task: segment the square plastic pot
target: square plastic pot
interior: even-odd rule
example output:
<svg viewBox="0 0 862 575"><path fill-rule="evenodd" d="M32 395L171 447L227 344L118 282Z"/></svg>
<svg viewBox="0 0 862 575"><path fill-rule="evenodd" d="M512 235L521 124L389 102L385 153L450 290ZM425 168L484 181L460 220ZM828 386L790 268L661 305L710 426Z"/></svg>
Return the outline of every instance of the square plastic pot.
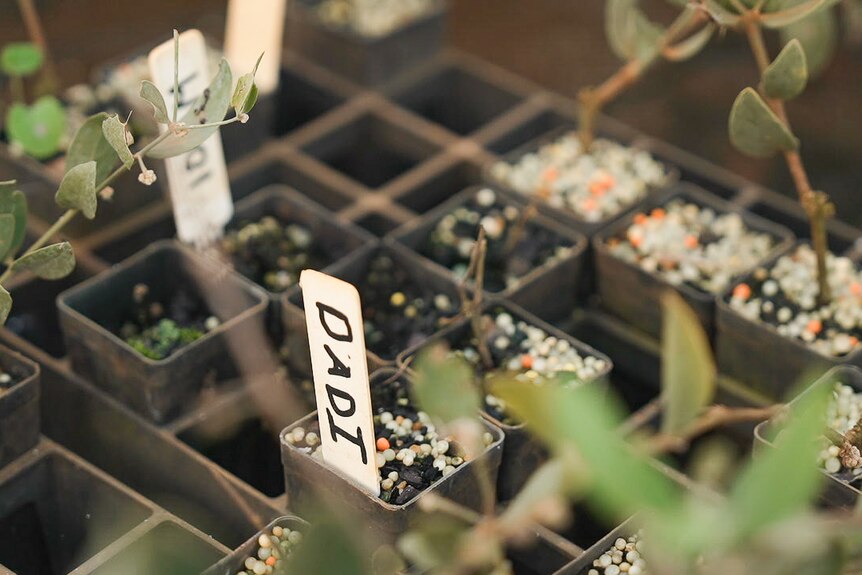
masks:
<svg viewBox="0 0 862 575"><path fill-rule="evenodd" d="M862 493L859 488L862 483L862 477L854 476L850 471L844 471L837 473L829 473L824 469L820 469L825 477L819 501L822 506L853 509ZM839 366L830 370L814 383L801 395L790 402L788 409L792 410L798 403L801 396L823 386L833 386L836 382L852 387L855 393L862 391L862 370L854 366ZM754 430L754 448L755 456L766 450L772 449L777 425L777 421L771 420L757 424ZM810 465L817 465L813 460Z"/></svg>
<svg viewBox="0 0 862 575"><path fill-rule="evenodd" d="M424 137L386 118L379 111L369 111L301 146L301 151L331 169L371 190L380 188L411 170L438 152L438 147Z"/></svg>
<svg viewBox="0 0 862 575"><path fill-rule="evenodd" d="M497 496L499 501L508 501L516 495L539 465L547 459L548 455L547 449L533 437L524 424L508 425L497 420L483 411L482 416L504 431L506 439L497 485ZM605 360L607 369L589 384L604 385L613 367L612 361L607 356L513 304L504 300L488 302L483 313L488 313L499 308L512 315L515 321L524 321L528 324L540 328L550 336L565 340L583 356L592 356ZM461 321L439 333L425 342L406 350L398 358L398 366L406 366L411 359L425 349L439 342L446 342L451 349L456 349L472 336L472 331L468 321Z"/></svg>
<svg viewBox="0 0 862 575"><path fill-rule="evenodd" d="M235 575L239 572L245 570L244 562L247 557L256 557L256 553L260 546L258 542L260 535L271 533L273 528L277 526L294 530L304 531L308 525L304 520L294 516L283 516L274 520L231 553L206 570L200 575Z"/></svg>
<svg viewBox="0 0 862 575"><path fill-rule="evenodd" d="M538 202L539 213L570 226L589 237L615 221L642 208L651 199L662 198L670 187L679 181L679 170L673 165L668 163L657 156L656 160L661 161L667 170L666 182L661 186L648 188L646 195L641 199L615 213L595 222L587 221L568 209L551 207L547 202ZM568 124L559 127L503 155L499 161L509 164L515 164L525 155L535 152L547 144L551 143L576 129ZM530 197L515 190L506 182L500 180L493 175L493 168L496 163L491 163L486 167L484 177L486 181L516 198L529 201ZM633 140L627 135L618 136L612 133L605 134L601 133L597 136L620 142L623 145L651 151L645 140Z"/></svg>
<svg viewBox="0 0 862 575"><path fill-rule="evenodd" d="M332 213L293 190L285 186L271 185L255 193L236 204L234 217L227 226L227 230L238 229L246 223L258 221L265 216L272 216L283 224L298 224L308 229L317 245L327 260L322 270L366 244L372 242L374 238L362 229L335 217ZM270 316L269 325L272 334L279 334L281 325L281 304L283 292L274 292L248 278L242 277L247 281L266 291L270 301Z"/></svg>
<svg viewBox="0 0 862 575"><path fill-rule="evenodd" d="M353 253L350 258L344 259L329 268L326 273L351 283L357 287L361 299L363 295L363 285L371 261L379 255L386 255L392 258L397 267L407 270L410 281L416 286L431 290L435 294L445 294L453 304L458 304L459 300L455 283L417 256L402 246L384 241L369 244ZM298 369L311 374L310 359L304 310L301 291L296 287L283 295L284 342L291 360L295 362ZM398 354L377 353L372 345L368 345L369 372L394 363ZM401 350L406 349L412 345L409 341L404 341ZM427 333L425 337L431 337L434 333Z"/></svg>
<svg viewBox="0 0 862 575"><path fill-rule="evenodd" d="M530 229L540 228L551 231L555 236L556 244L571 247L571 253L560 260L533 268L530 272L519 278L517 282L501 291L493 292L485 290L488 297L495 297L508 300L548 321L556 321L569 315L574 309L578 294L584 285L590 283L584 279L586 254L588 243L585 236L543 216L536 216L529 221L525 234L529 238ZM423 217L406 224L392 235L392 239L415 251L430 265L457 281L457 277L450 269L423 255L420 251L442 218L472 200L486 186L474 186L464 190ZM525 204L508 196L501 196L496 190L498 203L505 206L512 205L520 210L525 210Z"/></svg>
<svg viewBox="0 0 862 575"><path fill-rule="evenodd" d="M486 125L516 106L522 100L521 96L491 82L456 64L450 64L397 90L391 97L395 102L428 120L443 127L458 136L468 136L480 130Z"/></svg>
<svg viewBox="0 0 862 575"><path fill-rule="evenodd" d="M367 493L345 476L329 467L322 461L299 449L284 438L297 427L308 429L317 419L317 410L282 431L280 436L287 497L286 504L288 509L301 513L305 511L313 512L316 502L332 504L336 502L357 518L362 518L363 524L359 527L372 541L393 542L413 525L416 518L421 514L419 503L422 497L431 492L476 510L481 508L480 487L476 475L477 471L487 473L492 483L496 481L503 451L504 435L500 428L486 421L482 421L485 430L493 436L493 442L476 458L461 465L446 477L440 478L414 498L403 505L391 504ZM380 391L380 386L391 373L383 371L371 376L372 390Z"/></svg>
<svg viewBox="0 0 862 575"><path fill-rule="evenodd" d="M153 511L145 502L122 485L50 443L43 444L0 471L0 573L4 567L19 575L35 573L57 575L68 573L150 517Z"/></svg>
<svg viewBox="0 0 862 575"><path fill-rule="evenodd" d="M716 356L718 368L722 373L743 383L774 400L788 400L786 393L804 383L810 383L832 367L843 364L862 365L862 349L857 349L846 355L839 357L826 356L816 351L800 340L788 338L779 334L774 326L745 318L728 304L732 287L717 300L716 327ZM795 244L784 252L776 254L763 265L769 269L781 256L795 249Z"/></svg>
<svg viewBox="0 0 862 575"><path fill-rule="evenodd" d="M661 337L662 315L661 295L670 289L676 291L695 312L708 334L712 335L715 327L715 301L720 295L707 292L686 284L672 285L659 274L646 271L636 264L628 262L612 254L607 245L609 239L621 236L633 224L634 214L629 214L596 234L592 241L595 254L597 287L603 307L632 325L656 338ZM749 230L768 234L773 237L775 244L769 255L785 251L794 241L793 234L787 229L745 211L712 195L705 190L691 184L681 183L673 188L666 197L658 201L650 201L641 206L644 212L663 206L676 199L714 210L719 215L733 212L738 213ZM741 271L736 277L747 274L751 269Z"/></svg>
<svg viewBox="0 0 862 575"><path fill-rule="evenodd" d="M395 199L398 203L418 214L423 214L433 209L468 187L482 183L481 168L477 163L466 160L454 162L439 170L419 184L411 187Z"/></svg>
<svg viewBox="0 0 862 575"><path fill-rule="evenodd" d="M442 0L425 15L379 38L364 37L351 30L332 27L321 21L313 11L321 0L294 0L288 4L286 36L289 49L361 85L378 86L386 83L434 56L441 50L444 40L447 6Z"/></svg>
<svg viewBox="0 0 862 575"><path fill-rule="evenodd" d="M612 547L618 538L626 539L631 536L636 529L631 519L627 520L587 549L579 557L556 572L555 575L588 575L590 569L593 569L593 562Z"/></svg>
<svg viewBox="0 0 862 575"><path fill-rule="evenodd" d="M40 431L40 369L39 365L5 346L0 345L0 366L5 373L21 378L19 382L5 390L0 390L0 469L33 447L38 443Z"/></svg>
<svg viewBox="0 0 862 575"><path fill-rule="evenodd" d="M264 291L198 257L177 243L165 241L157 243L125 262L60 295L58 301L62 330L73 368L120 401L154 422L162 423L178 413L183 406L190 404L200 390L203 379L211 371L230 370L232 348L264 332L265 314L268 303ZM133 287L146 282L157 299L164 300L182 286L206 303L221 325L162 360L152 360L141 355L114 333L124 320L132 301ZM266 353L261 349L243 349L247 353Z"/></svg>

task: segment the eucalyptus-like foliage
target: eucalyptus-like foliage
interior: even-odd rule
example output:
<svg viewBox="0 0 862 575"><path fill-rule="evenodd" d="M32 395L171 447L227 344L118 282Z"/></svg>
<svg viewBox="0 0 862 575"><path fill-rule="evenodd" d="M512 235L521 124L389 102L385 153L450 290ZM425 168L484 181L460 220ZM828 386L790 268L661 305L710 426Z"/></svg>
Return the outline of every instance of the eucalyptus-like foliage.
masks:
<svg viewBox="0 0 862 575"><path fill-rule="evenodd" d="M6 268L0 276L0 325L4 324L12 308L12 298L2 284L18 272L30 272L43 279L59 279L71 273L75 266L74 251L68 241L47 245L78 213L89 219L96 217L100 192L109 187L115 179L138 163L141 170L139 180L148 185L155 181L155 173L145 167L144 157L168 158L183 154L199 146L223 125L246 121L256 98L257 90L254 84L254 72L242 76L240 84L233 88L230 66L223 59L218 73L207 90L209 99L202 98L182 121L169 121L162 94L149 82L143 82L141 96L153 104L155 121L168 124L168 129L133 153L129 147L133 140L125 123L116 116L101 112L88 118L73 137L67 153L65 171L55 197L56 204L67 211L28 249L19 254L26 233L27 211L26 198L13 181L0 182L0 261ZM19 46L0 53L0 65L5 73L23 75L34 72L41 63L37 50ZM53 125L56 111L37 102L32 108L14 107L9 113L25 115L41 127ZM242 114L225 119L231 100L237 101L236 110ZM40 145L47 153L48 143L36 138L32 143ZM15 134L13 126L7 125L11 135ZM178 39L175 31L175 46L178 51Z"/></svg>

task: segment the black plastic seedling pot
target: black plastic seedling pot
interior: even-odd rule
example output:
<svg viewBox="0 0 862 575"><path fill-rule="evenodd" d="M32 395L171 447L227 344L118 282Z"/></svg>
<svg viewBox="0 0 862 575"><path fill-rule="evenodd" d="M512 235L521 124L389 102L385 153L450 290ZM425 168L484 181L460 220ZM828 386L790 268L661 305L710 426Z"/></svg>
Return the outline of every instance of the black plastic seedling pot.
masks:
<svg viewBox="0 0 862 575"><path fill-rule="evenodd" d="M493 296L510 301L548 321L555 321L572 314L582 283L588 244L585 236L557 222L542 216L536 216L529 221L523 235L527 238L539 231L552 233L556 245L570 248L570 253L562 258L533 268L512 285L497 291L485 290L488 296ZM393 239L419 253L443 274L449 274L457 281L452 271L425 254L432 233L440 221L458 208L475 201L477 194L484 189L490 189L483 186L472 186L448 200L421 218L407 223L392 235ZM508 196L502 196L495 190L496 198L495 205L516 207L520 213L526 204Z"/></svg>
<svg viewBox="0 0 862 575"><path fill-rule="evenodd" d="M599 558L600 556L613 547L618 538L626 539L633 534L636 529L631 519L625 522L606 535L604 537L584 551L584 553L555 573L555 575L587 575L594 567L593 562Z"/></svg>
<svg viewBox="0 0 862 575"><path fill-rule="evenodd" d="M164 422L195 398L205 377L213 371L229 370L232 350L242 347L245 353L265 353L264 349L251 349L245 344L264 333L267 302L265 292L199 258L178 243L163 240L119 265L61 294L58 298L61 325L73 368L128 406L156 422ZM182 288L201 300L221 322L217 327L161 360L146 358L114 334L130 313L134 286L145 283L157 300L165 301Z"/></svg>
<svg viewBox="0 0 862 575"><path fill-rule="evenodd" d="M0 369L16 383L5 388L0 384L0 469L33 447L38 442L40 430L40 367L22 355L0 344Z"/></svg>
<svg viewBox="0 0 862 575"><path fill-rule="evenodd" d="M409 528L421 512L419 508L422 497L431 492L477 510L481 508L481 488L477 473L486 473L492 484L496 482L504 445L504 433L496 425L483 421L484 430L492 435L493 441L478 457L464 463L447 476L440 478L407 503L396 505L369 494L343 475L324 464L322 460L314 457L287 441L286 436L299 426L307 431L318 418L315 411L285 429L281 434L281 448L285 479L287 508L300 513L313 512L316 504L337 504L350 514L362 520L361 530L372 540L393 542ZM382 370L370 377L374 398L392 376L391 370Z"/></svg>
<svg viewBox="0 0 862 575"><path fill-rule="evenodd" d="M124 486L55 445L46 441L0 471L0 573L10 573L4 567L19 575L39 574L58 575L68 573L150 517L154 511L144 501Z"/></svg>
<svg viewBox="0 0 862 575"><path fill-rule="evenodd" d="M506 438L502 461L497 486L497 496L499 501L508 501L518 493L532 474L548 456L546 448L534 438L523 423L516 425L508 425L497 420L483 411L482 416L504 431ZM613 365L609 357L509 302L502 300L486 304L484 314L500 309L510 314L516 322L523 321L532 326L540 328L550 336L566 341L584 357L591 356L605 360L607 367L591 384L605 385ZM406 350L398 357L398 365L403 366L409 365L410 360L426 348L439 342L445 342L455 351L465 344L472 336L472 331L468 321L462 321L441 332L421 345Z"/></svg>
<svg viewBox="0 0 862 575"><path fill-rule="evenodd" d="M762 322L749 320L730 307L729 301L733 286L717 300L716 327L716 354L718 367L721 372L776 400L786 399L784 394L804 383L810 383L832 367L843 364L862 365L862 349L858 348L843 356L835 357L821 354L798 339L781 336L773 326ZM764 267L769 268L784 254L778 253L765 263Z"/></svg>
<svg viewBox="0 0 862 575"><path fill-rule="evenodd" d="M322 270L365 244L375 240L372 236L360 228L337 218L330 212L289 187L280 185L271 185L238 202L232 222L228 224L228 230L236 230L247 224L254 223L266 216L274 217L282 224L299 224L312 235L312 248L324 261ZM271 304L271 315L270 328L276 334L281 328L281 303L283 292L274 292L248 278L261 288L267 291Z"/></svg>
<svg viewBox="0 0 862 575"><path fill-rule="evenodd" d="M680 173L677 167L666 163L662 158L654 158L664 164L666 171L666 177L662 186L648 188L646 195L641 199L621 208L618 212L598 221L588 221L567 208L556 208L543 201L538 202L538 209L540 213L570 226L589 237L618 219L641 208L648 201L662 198L670 187L679 181ZM544 146L553 142L576 129L571 125L563 125L503 155L499 161L508 164L515 164L524 156L537 151ZM516 190L506 182L499 179L493 173L496 162L486 166L484 174L485 181L491 184L516 198L530 200L528 196ZM632 140L630 136L609 134L599 135L634 148L651 151L647 141Z"/></svg>
<svg viewBox="0 0 862 575"><path fill-rule="evenodd" d="M285 36L291 50L361 85L372 86L382 85L434 56L443 48L445 31L446 3L440 0L424 15L379 38L364 37L349 29L341 29L325 24L314 12L321 0L296 0L289 3Z"/></svg>
<svg viewBox="0 0 862 575"><path fill-rule="evenodd" d="M646 271L636 264L628 262L614 255L608 245L610 239L623 237L626 231L634 222L635 214L630 214L596 234L592 240L595 256L597 286L603 307L630 324L655 337L661 337L662 309L661 300L663 293L672 289L679 293L694 311L709 335L713 333L715 322L715 300L722 294L712 294L685 283L673 285L657 273ZM794 242L792 233L783 227L744 211L740 208L719 198L692 184L681 183L673 187L668 196L658 201L650 201L640 207L646 212L652 209L665 206L672 200L680 200L714 210L718 215L735 212L739 213L745 225L749 230L768 234L773 237L775 244L770 254L782 252ZM737 277L748 273L751 269L740 272Z"/></svg>
<svg viewBox="0 0 862 575"><path fill-rule="evenodd" d="M260 536L264 534L270 534L275 526L303 532L308 524L303 520L293 516L283 516L274 520L226 557L222 559L205 571L200 575L234 575L246 569L244 564L246 557L257 557L256 553L260 546L258 542Z"/></svg>
<svg viewBox="0 0 862 575"><path fill-rule="evenodd" d="M820 469L825 476L822 491L820 495L820 503L826 506L853 509L861 494L862 476L855 476L851 471L843 470L837 473L830 473L824 469ZM808 388L802 395L822 386L832 386L839 383L852 387L855 393L862 391L862 370L854 366L839 366L830 370ZM779 423L774 420L759 423L754 430L754 451L756 456L762 450L771 449ZM799 401L799 396L788 405L791 411ZM817 465L813 460L810 465Z"/></svg>
<svg viewBox="0 0 862 575"><path fill-rule="evenodd" d="M385 241L369 244L327 269L328 274L351 283L357 287L364 307L371 305L366 300L364 284L370 269L370 264L377 256L389 256L397 268L405 270L407 279L416 290L429 290L430 295L445 294L453 304L453 311L459 304L457 289L454 282L404 247ZM301 371L311 373L307 334L301 291L294 289L284 294L283 313L285 331L284 344L290 358ZM424 339L433 335L436 329L427 333L413 332L411 336L415 341L402 341L398 346L398 352L390 354L375 348L375 344L366 338L367 351L370 373L381 367L393 364L399 352L415 344L416 338ZM417 317L410 325L417 325L421 317ZM364 317L365 322L371 321L371 317ZM382 331L386 331L384 326L377 326Z"/></svg>

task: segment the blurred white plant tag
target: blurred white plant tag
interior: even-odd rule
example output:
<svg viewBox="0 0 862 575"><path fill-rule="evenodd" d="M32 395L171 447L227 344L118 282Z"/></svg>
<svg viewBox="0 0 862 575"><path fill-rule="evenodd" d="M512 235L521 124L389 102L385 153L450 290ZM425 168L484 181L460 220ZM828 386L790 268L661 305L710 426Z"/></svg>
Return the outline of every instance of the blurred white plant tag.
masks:
<svg viewBox="0 0 862 575"><path fill-rule="evenodd" d="M261 96L272 93L278 86L281 60L282 40L287 0L256 0L252 3L247 0L229 0L228 6L224 48L225 56L233 70L247 72L253 69L262 51L266 54L261 61L255 77L255 82Z"/></svg>
<svg viewBox="0 0 862 575"><path fill-rule="evenodd" d="M233 216L233 204L220 133L216 132L199 147L185 154L165 160L168 184L179 240L201 247L209 245L223 234L224 227ZM204 36L194 28L179 35L179 99L177 119L182 119L191 108L196 99L202 95L212 81ZM170 117L174 103L174 42L173 38L151 50L148 60L152 81L165 97L165 101ZM162 131L168 130L167 126L159 125Z"/></svg>
<svg viewBox="0 0 862 575"><path fill-rule="evenodd" d="M364 333L359 293L352 284L313 270L303 270L300 276L311 356L323 458L327 464L339 470L360 486L375 496L379 495L379 487L373 418Z"/></svg>

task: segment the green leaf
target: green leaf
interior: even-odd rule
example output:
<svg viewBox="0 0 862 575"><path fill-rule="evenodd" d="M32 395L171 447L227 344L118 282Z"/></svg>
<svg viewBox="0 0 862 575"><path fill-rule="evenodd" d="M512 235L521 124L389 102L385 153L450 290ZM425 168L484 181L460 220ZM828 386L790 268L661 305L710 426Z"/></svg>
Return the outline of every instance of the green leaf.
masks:
<svg viewBox="0 0 862 575"><path fill-rule="evenodd" d="M666 49L663 53L664 58L670 61L679 62L687 60L699 53L708 43L715 31L715 26L711 25L707 25L694 34L682 41Z"/></svg>
<svg viewBox="0 0 862 575"><path fill-rule="evenodd" d="M760 20L763 26L767 28L777 29L782 28L800 21L826 5L831 0L807 0L792 6L778 11L762 14Z"/></svg>
<svg viewBox="0 0 862 575"><path fill-rule="evenodd" d="M110 116L106 113L102 112L90 116L81 126L76 133L66 153L66 172L76 166L91 161L95 161L97 165L96 176L97 183L104 181L114 170L117 164L117 154L111 145L105 138L102 127L103 122Z"/></svg>
<svg viewBox="0 0 862 575"><path fill-rule="evenodd" d="M41 248L25 255L13 262L12 269L16 271L30 271L42 279L51 280L60 279L68 275L75 269L75 257L71 246L67 241Z"/></svg>
<svg viewBox="0 0 862 575"><path fill-rule="evenodd" d="M661 430L669 435L683 432L705 407L712 402L715 392L716 370L709 342L697 316L676 292L667 292L662 299L663 313L662 342L662 398L665 409Z"/></svg>
<svg viewBox="0 0 862 575"><path fill-rule="evenodd" d="M664 32L663 28L651 22L637 6L639 0L607 0L605 16L605 23L606 33L610 47L617 56L625 61L638 60L646 64L657 56L660 48L659 41Z"/></svg>
<svg viewBox="0 0 862 575"><path fill-rule="evenodd" d="M587 465L592 476L591 496L598 508L620 520L643 510L665 513L674 512L681 504L680 489L628 444L617 431L623 419L621 408L609 392L597 385L587 384L573 389L551 384L535 386L511 379L500 379L493 384L493 393L504 400L521 421L525 421L533 434L563 456L574 447Z"/></svg>
<svg viewBox="0 0 862 575"><path fill-rule="evenodd" d="M97 208L96 179L96 161L91 161L75 166L64 175L54 199L58 206L64 209L75 209L80 211L86 218L91 219L95 218Z"/></svg>
<svg viewBox="0 0 862 575"><path fill-rule="evenodd" d="M224 119L230 104L232 81L232 74L226 60L222 59L218 72L206 92L208 97L199 97L182 120L187 125L197 125L214 122L218 122ZM151 157L161 159L178 156L198 147L218 130L218 125L205 128L189 130L185 135L179 136L173 133L146 154Z"/></svg>
<svg viewBox="0 0 862 575"><path fill-rule="evenodd" d="M537 522L536 509L549 502L561 499L573 499L583 493L589 473L571 458L555 457L544 463L532 473L524 486L500 515L499 522L509 530L515 530L527 528L531 524Z"/></svg>
<svg viewBox="0 0 862 575"><path fill-rule="evenodd" d="M794 39L789 42L764 72L762 78L764 91L769 97L784 100L790 100L799 95L805 88L808 78L806 55L799 40Z"/></svg>
<svg viewBox="0 0 862 575"><path fill-rule="evenodd" d="M121 162L128 170L134 164L134 158L128 146L126 138L126 127L119 119L118 115L115 114L105 119L102 124L103 135L114 151L115 151Z"/></svg>
<svg viewBox="0 0 862 575"><path fill-rule="evenodd" d="M0 53L0 68L6 75L22 77L35 73L41 67L43 60L43 55L41 50L37 45L27 42L8 43Z"/></svg>
<svg viewBox="0 0 862 575"><path fill-rule="evenodd" d="M302 543L287 557L285 573L310 573L349 575L368 575L371 569L370 562L370 554L360 545L357 534L361 531L354 527L347 529L348 522L339 522L333 519L318 520L304 533Z"/></svg>
<svg viewBox="0 0 862 575"><path fill-rule="evenodd" d="M742 152L755 157L768 157L782 150L787 151L798 149L799 143L797 139L786 126L767 105L756 91L750 87L744 89L735 100L729 118L729 131L730 139L734 146Z"/></svg>
<svg viewBox="0 0 862 575"><path fill-rule="evenodd" d="M831 60L838 47L839 27L836 11L831 9L821 9L803 20L780 29L780 36L783 43L787 43L794 39L800 40L805 53L809 76L816 77L824 70Z"/></svg>
<svg viewBox="0 0 862 575"><path fill-rule="evenodd" d="M724 6L716 0L705 0L703 6L712 20L716 22L720 26L730 28L736 27L740 22L741 18L738 14Z"/></svg>
<svg viewBox="0 0 862 575"><path fill-rule="evenodd" d="M12 306L12 300L11 296L7 290L2 286L0 286L0 326L5 325L7 319L10 313Z"/></svg>
<svg viewBox="0 0 862 575"><path fill-rule="evenodd" d="M66 112L58 99L52 96L43 96L30 106L18 103L12 104L9 108L6 120L7 135L11 141L19 144L28 155L40 160L48 159L60 152L60 145L66 129Z"/></svg>
<svg viewBox="0 0 862 575"><path fill-rule="evenodd" d="M790 415L789 420L777 436L773 449L766 449L752 461L739 477L730 495L726 510L730 520L736 524L737 540L742 540L781 520L785 519L804 509L817 494L823 475L814 463L820 448L818 440L822 431L826 417L826 410L832 391L832 385L822 385L813 387L799 398Z"/></svg>
<svg viewBox="0 0 862 575"><path fill-rule="evenodd" d="M154 107L154 118L158 123L167 124L171 123L168 114L167 107L162 94L154 84L148 80L144 80L141 85L140 96Z"/></svg>
<svg viewBox="0 0 862 575"><path fill-rule="evenodd" d="M237 82L230 104L235 109L237 117L238 116L251 110L256 102L258 95L257 87L254 82L254 79L263 55L262 53L258 59L252 72L242 75Z"/></svg>
<svg viewBox="0 0 862 575"><path fill-rule="evenodd" d="M384 545L375 550L372 556L372 569L373 575L400 575L404 573L408 567L403 559L394 548L388 545Z"/></svg>
<svg viewBox="0 0 862 575"><path fill-rule="evenodd" d="M474 374L469 364L463 358L449 355L444 345L435 345L422 352L416 362L413 390L418 405L430 415L447 423L464 418L476 418L480 409L481 401L477 387L473 382Z"/></svg>
<svg viewBox="0 0 862 575"><path fill-rule="evenodd" d="M16 189L16 182L14 181L0 182L0 213L13 215L15 222L15 232L9 249L3 259L15 254L22 244L25 238L27 217L28 210L26 196L20 191Z"/></svg>
<svg viewBox="0 0 862 575"><path fill-rule="evenodd" d="M444 515L435 514L422 520L415 529L410 530L398 540L397 547L410 563L423 572L430 571L435 572L439 569L452 565L455 560L455 551L466 536L467 526L454 518Z"/></svg>
<svg viewBox="0 0 862 575"><path fill-rule="evenodd" d="M15 235L15 217L9 213L0 213L0 261L4 261L12 246Z"/></svg>

